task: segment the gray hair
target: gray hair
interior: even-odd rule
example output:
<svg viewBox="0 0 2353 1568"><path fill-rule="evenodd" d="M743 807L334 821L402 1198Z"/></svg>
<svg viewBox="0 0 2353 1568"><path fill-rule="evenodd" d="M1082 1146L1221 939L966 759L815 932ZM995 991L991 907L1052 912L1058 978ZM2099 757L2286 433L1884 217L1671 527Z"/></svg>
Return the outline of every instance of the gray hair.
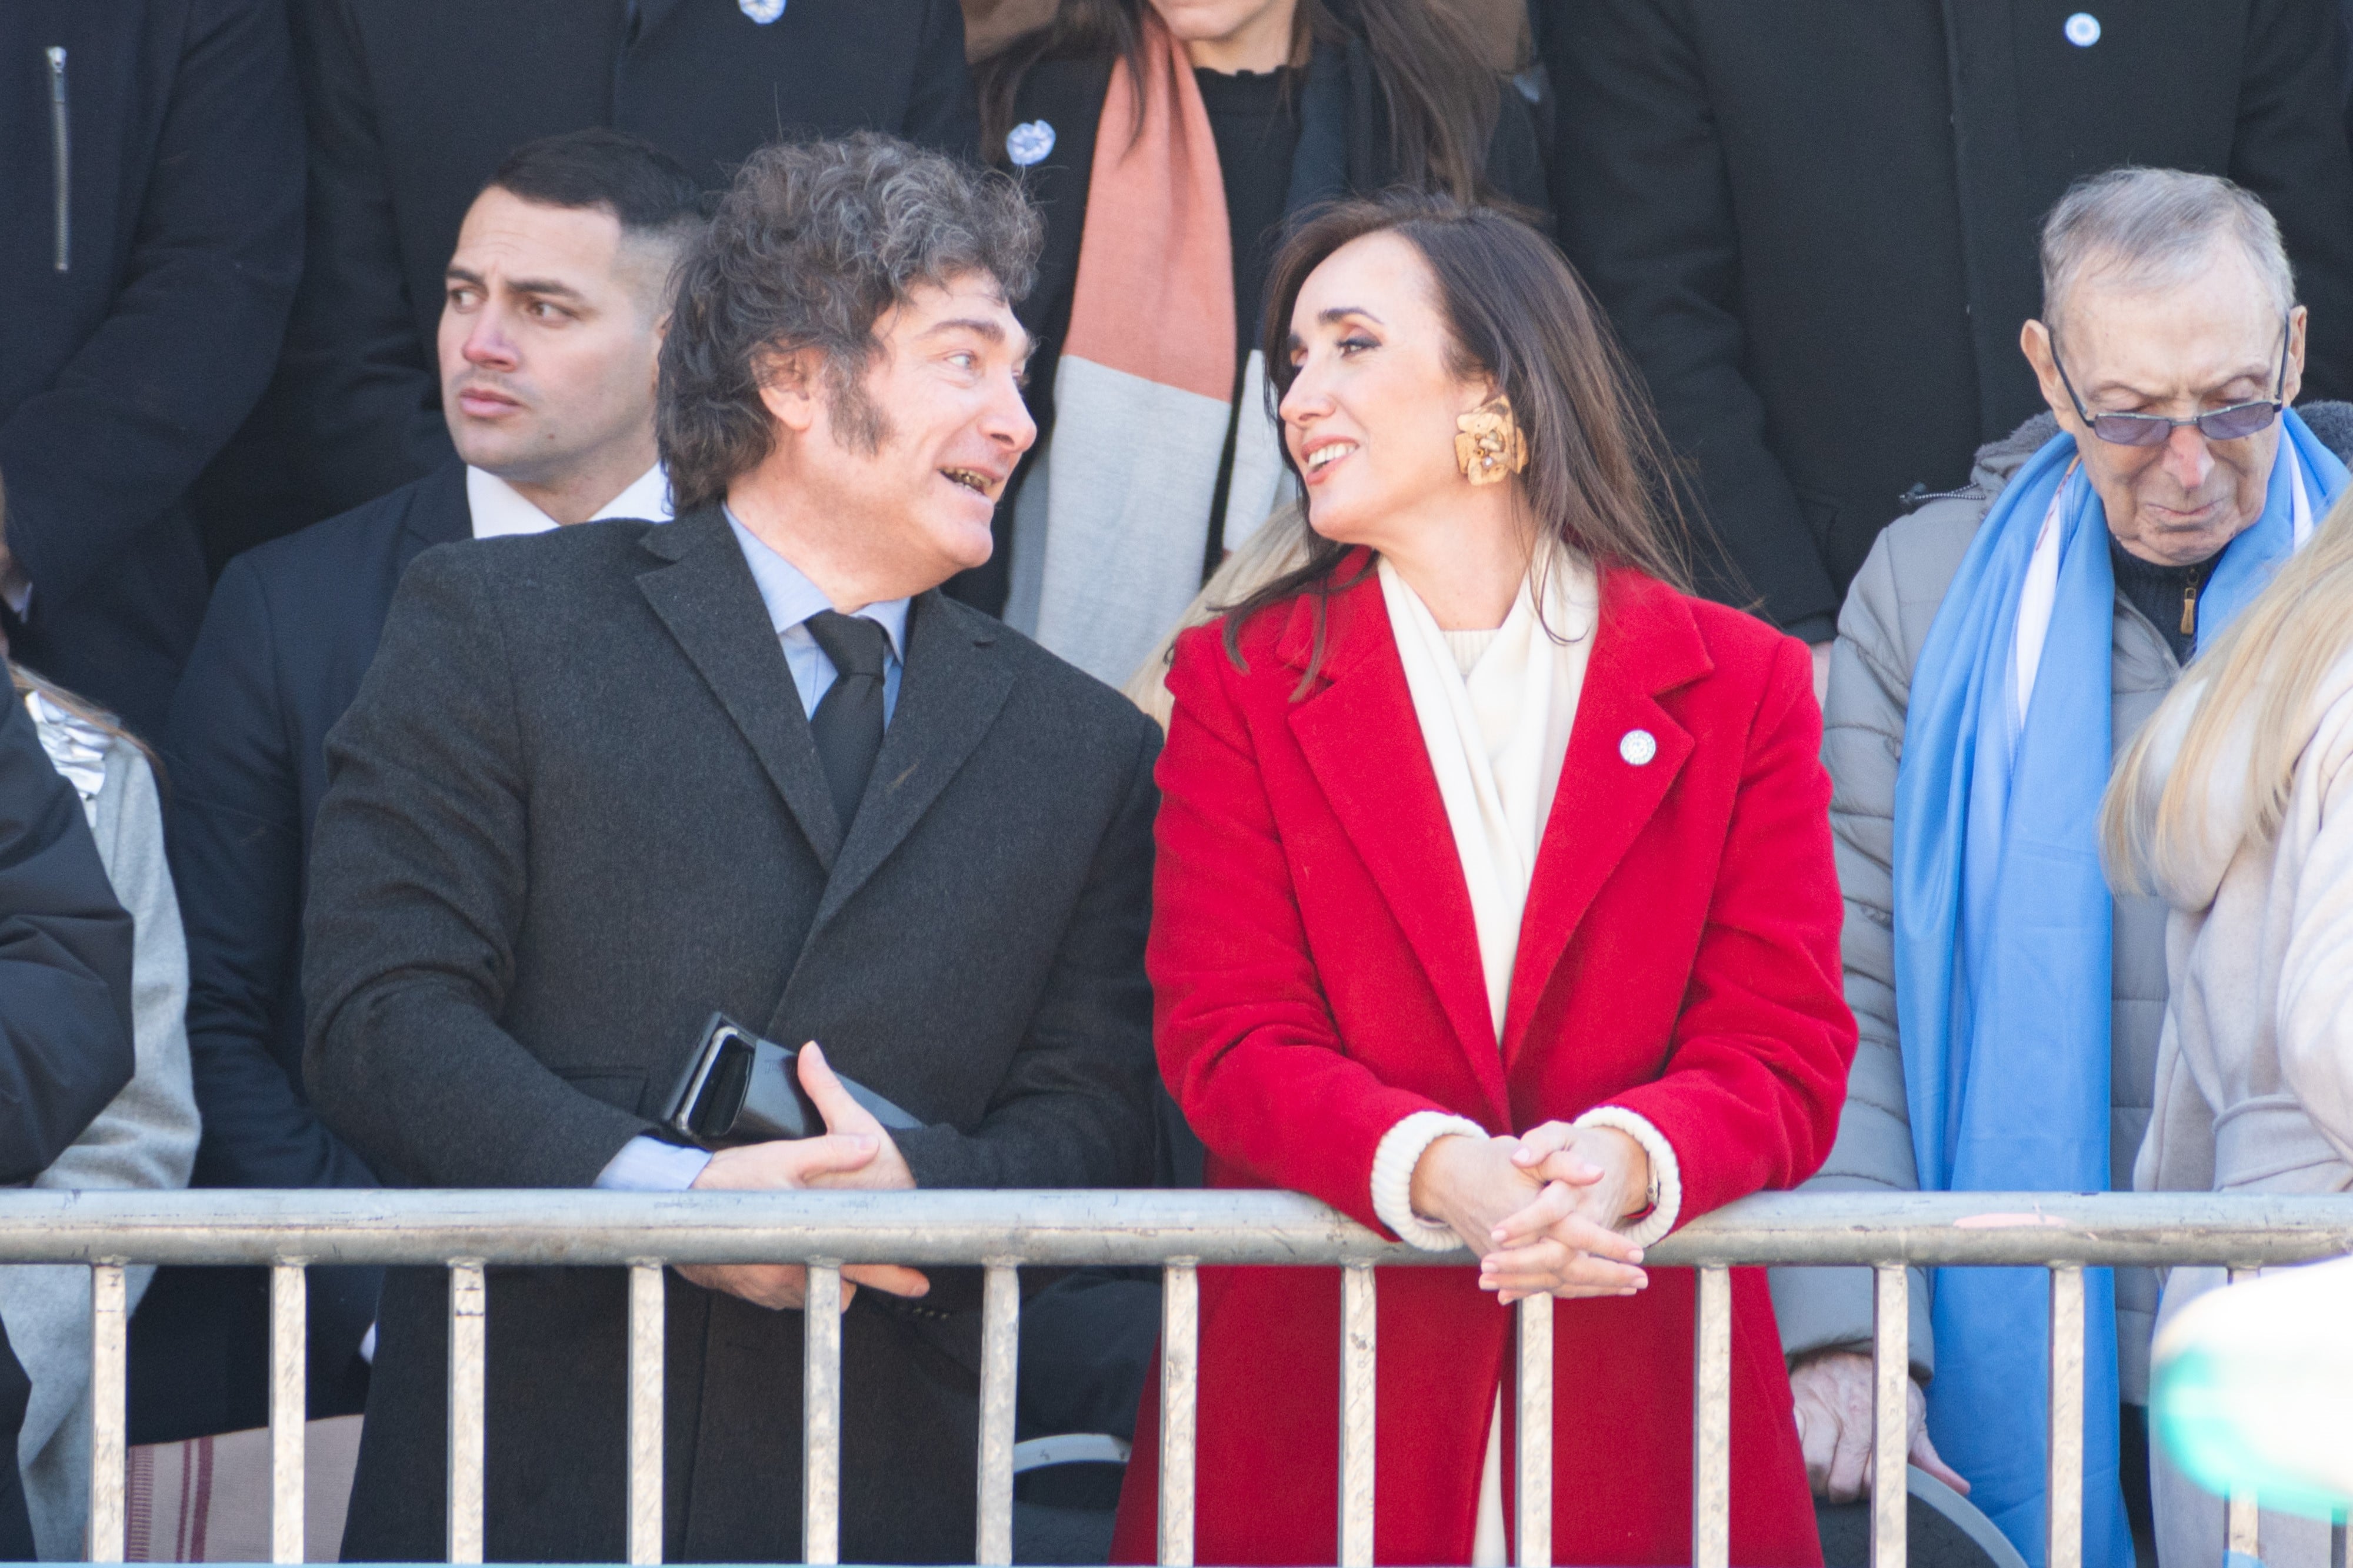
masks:
<svg viewBox="0 0 2353 1568"><path fill-rule="evenodd" d="M810 347L821 352L830 408L850 441L872 448L888 425L859 388L861 376L879 347L876 321L916 288L977 272L992 278L1012 303L1031 289L1043 227L1035 208L1012 181L880 133L862 132L839 141L763 146L743 164L711 224L680 266L670 324L660 353L656 430L678 512L717 502L733 479L757 466L774 447L774 424L760 396L764 374L775 355Z"/></svg>
<svg viewBox="0 0 2353 1568"><path fill-rule="evenodd" d="M2142 289L2187 282L2207 268L2221 243L2236 243L2273 297L2275 310L2282 316L2295 303L2294 278L2275 218L2256 196L2226 178L2176 170L2126 166L2080 180L2067 191L2045 221L2041 244L2044 321L2055 332L2068 298L2089 275Z"/></svg>

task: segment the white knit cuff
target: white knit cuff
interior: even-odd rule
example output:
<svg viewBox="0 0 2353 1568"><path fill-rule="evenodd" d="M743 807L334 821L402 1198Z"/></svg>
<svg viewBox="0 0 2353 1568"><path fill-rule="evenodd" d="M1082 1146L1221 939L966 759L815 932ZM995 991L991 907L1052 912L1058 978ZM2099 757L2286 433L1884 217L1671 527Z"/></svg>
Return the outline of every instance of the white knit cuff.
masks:
<svg viewBox="0 0 2353 1568"><path fill-rule="evenodd" d="M1411 1178L1420 1157L1438 1138L1459 1134L1484 1141L1490 1136L1484 1128L1466 1118L1434 1110L1409 1113L1387 1131L1377 1148L1371 1175L1371 1194L1376 1215L1400 1238L1419 1249L1448 1252L1462 1246L1461 1238L1447 1226L1428 1222L1413 1211L1410 1202Z"/></svg>
<svg viewBox="0 0 2353 1568"><path fill-rule="evenodd" d="M1574 1127L1609 1127L1630 1136L1643 1147L1649 1158L1648 1214L1624 1234L1637 1246L1648 1247L1670 1233L1680 1215L1681 1192L1678 1163L1672 1146L1650 1120L1626 1108L1602 1105L1575 1119Z"/></svg>

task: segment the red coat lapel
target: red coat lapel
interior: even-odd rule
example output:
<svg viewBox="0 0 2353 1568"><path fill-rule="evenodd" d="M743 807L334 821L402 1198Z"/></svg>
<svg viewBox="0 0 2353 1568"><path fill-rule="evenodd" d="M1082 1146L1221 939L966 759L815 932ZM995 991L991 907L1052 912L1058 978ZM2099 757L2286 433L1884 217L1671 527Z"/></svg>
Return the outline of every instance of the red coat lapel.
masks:
<svg viewBox="0 0 2353 1568"><path fill-rule="evenodd" d="M1695 745L1693 737L1656 699L1708 673L1713 667L1690 610L1672 590L1634 572L1612 569L1604 575L1600 617L1556 797L1544 833L1523 921L1506 1016L1504 1060L1515 1061L1531 1017L1572 936L1598 893L1661 805ZM1655 752L1643 763L1637 731L1648 735Z"/></svg>
<svg viewBox="0 0 2353 1568"><path fill-rule="evenodd" d="M1330 600L1325 654L1312 694L1289 708L1289 726L1314 777L1440 999L1462 1050L1490 1103L1489 1125L1508 1127L1508 1101L1465 880L1377 580L1369 577ZM1294 605L1276 649L1290 668L1303 671L1310 660L1314 637L1313 607L1303 599ZM1339 569L1342 582L1356 569L1354 560Z"/></svg>

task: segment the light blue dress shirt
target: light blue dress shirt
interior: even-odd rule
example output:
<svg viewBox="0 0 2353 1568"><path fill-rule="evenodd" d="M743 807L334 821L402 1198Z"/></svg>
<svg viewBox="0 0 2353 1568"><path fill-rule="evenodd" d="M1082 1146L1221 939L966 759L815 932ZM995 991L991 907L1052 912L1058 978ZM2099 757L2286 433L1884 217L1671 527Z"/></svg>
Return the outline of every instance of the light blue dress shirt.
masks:
<svg viewBox="0 0 2353 1568"><path fill-rule="evenodd" d="M760 540L729 510L725 513L765 605L792 674L806 715L811 715L837 676L835 668L805 624L811 616L835 607L819 589L785 557ZM911 601L904 597L865 606L852 614L883 627L889 638L884 680L885 724L894 713L903 665L905 631Z"/></svg>
<svg viewBox="0 0 2353 1568"><path fill-rule="evenodd" d="M805 624L809 616L834 607L824 593L782 555L756 537L730 510L723 508L767 610L806 715L811 715L838 676L835 667ZM595 1186L612 1190L682 1191L692 1185L709 1162L711 1153L640 1134L623 1146L595 1180ZM884 681L885 724L894 715L903 665L905 630L911 601L904 597L866 606L853 613L883 627L889 639Z"/></svg>

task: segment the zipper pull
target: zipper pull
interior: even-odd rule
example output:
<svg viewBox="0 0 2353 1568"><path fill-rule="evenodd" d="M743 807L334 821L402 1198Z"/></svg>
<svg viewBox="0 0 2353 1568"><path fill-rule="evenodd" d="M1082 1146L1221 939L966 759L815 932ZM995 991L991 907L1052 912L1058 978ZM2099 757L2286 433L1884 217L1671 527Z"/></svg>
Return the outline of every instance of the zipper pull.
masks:
<svg viewBox="0 0 2353 1568"><path fill-rule="evenodd" d="M69 128L67 87L67 52L64 47L53 45L46 48L50 87L50 110L55 191L53 268L60 274L69 271L70 260L70 176Z"/></svg>
<svg viewBox="0 0 2353 1568"><path fill-rule="evenodd" d="M2197 630L2197 617L2200 585L2200 573L2193 568L2186 579L2182 614L2179 629L2183 637L2195 637Z"/></svg>

